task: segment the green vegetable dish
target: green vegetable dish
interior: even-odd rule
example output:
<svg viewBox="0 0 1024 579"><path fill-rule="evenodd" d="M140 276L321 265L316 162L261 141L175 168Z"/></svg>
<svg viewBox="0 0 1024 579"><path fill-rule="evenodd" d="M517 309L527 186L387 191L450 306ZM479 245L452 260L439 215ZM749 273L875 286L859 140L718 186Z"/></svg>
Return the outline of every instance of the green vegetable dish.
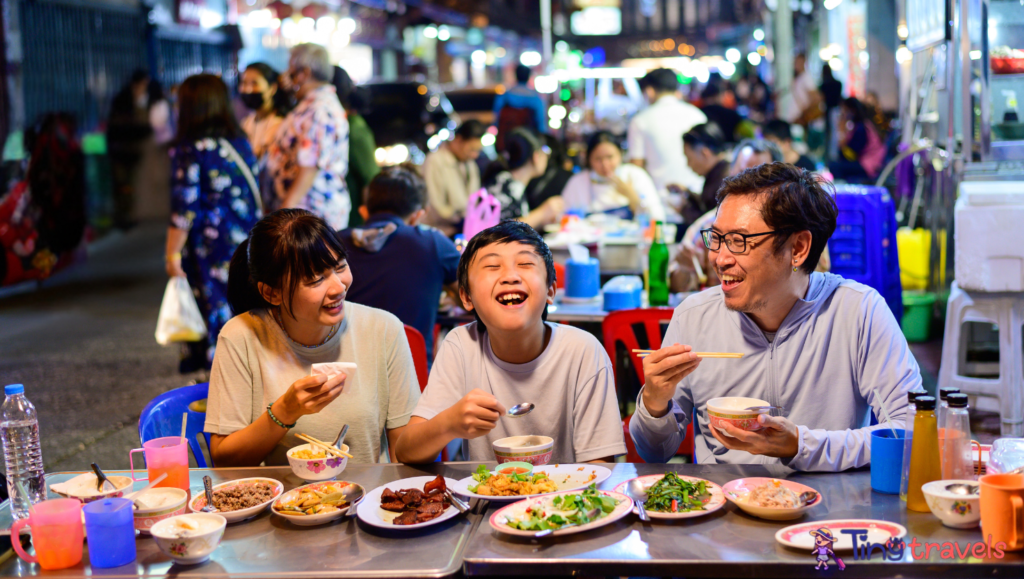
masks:
<svg viewBox="0 0 1024 579"><path fill-rule="evenodd" d="M645 509L650 511L670 513L680 513L705 510L704 504L710 497L705 481L691 482L681 479L675 472L667 472L665 476L647 490L648 497L644 504Z"/></svg>
<svg viewBox="0 0 1024 579"><path fill-rule="evenodd" d="M557 530L565 527L586 524L608 516L616 507L620 501L597 491L596 486L592 485L580 493L537 498L531 501L525 512L518 516L506 516L506 524L511 528L526 531Z"/></svg>

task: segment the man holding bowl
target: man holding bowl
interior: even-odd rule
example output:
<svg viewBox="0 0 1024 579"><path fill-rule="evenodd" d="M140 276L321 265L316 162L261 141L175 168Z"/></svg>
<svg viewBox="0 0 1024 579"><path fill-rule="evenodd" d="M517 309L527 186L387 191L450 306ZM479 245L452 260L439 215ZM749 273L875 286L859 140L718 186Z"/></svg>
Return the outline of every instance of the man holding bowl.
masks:
<svg viewBox="0 0 1024 579"><path fill-rule="evenodd" d="M696 458L699 463L779 463L800 471L840 471L870 463L870 433L869 412L884 417L883 406L900 426L907 411L907 391L921 387L920 371L897 322L881 296L875 290L833 274L813 272L826 243L835 230L838 211L828 185L813 174L778 161L753 168L726 180L718 195L718 212L712 227L701 232L710 260L723 284L690 297L676 308L664 339L666 346L643 359L645 380L630 427L638 452L648 462L666 462L676 451L695 410L701 434L695 437ZM744 397L762 400L778 408L758 417L752 431L719 421L713 429L708 419L708 400L725 397ZM701 359L695 351L743 353L742 359Z"/></svg>

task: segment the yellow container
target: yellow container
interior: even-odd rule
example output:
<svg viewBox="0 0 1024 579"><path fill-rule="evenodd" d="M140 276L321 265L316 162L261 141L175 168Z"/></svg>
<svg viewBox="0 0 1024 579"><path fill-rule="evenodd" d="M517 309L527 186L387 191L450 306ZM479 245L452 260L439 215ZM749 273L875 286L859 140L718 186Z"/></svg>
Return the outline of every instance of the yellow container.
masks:
<svg viewBox="0 0 1024 579"><path fill-rule="evenodd" d="M906 227L902 227L897 230L896 236L901 276L901 285L904 290L922 290L927 289L930 273L930 259L931 231L923 228L911 229ZM944 229L940 233L940 283L944 283L944 276L946 268L946 233Z"/></svg>

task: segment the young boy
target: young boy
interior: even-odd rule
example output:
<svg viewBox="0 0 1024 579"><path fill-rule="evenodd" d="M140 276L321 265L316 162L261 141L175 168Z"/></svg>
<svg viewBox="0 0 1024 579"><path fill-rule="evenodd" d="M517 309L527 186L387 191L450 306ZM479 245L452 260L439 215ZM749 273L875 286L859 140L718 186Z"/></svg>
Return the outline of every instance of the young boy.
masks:
<svg viewBox="0 0 1024 579"><path fill-rule="evenodd" d="M552 463L603 462L626 452L615 394L612 367L606 352L596 338L577 328L546 322L547 306L555 300L555 276L551 252L537 232L523 222L507 221L477 234L469 243L459 263L458 275L461 299L478 321L451 331L441 345L426 388L396 449L397 460L407 463L431 462L452 439L463 438L463 452L470 461L493 460L492 441L514 435L545 435L554 438ZM532 413L520 418L503 417L507 407L523 402L536 404Z"/></svg>

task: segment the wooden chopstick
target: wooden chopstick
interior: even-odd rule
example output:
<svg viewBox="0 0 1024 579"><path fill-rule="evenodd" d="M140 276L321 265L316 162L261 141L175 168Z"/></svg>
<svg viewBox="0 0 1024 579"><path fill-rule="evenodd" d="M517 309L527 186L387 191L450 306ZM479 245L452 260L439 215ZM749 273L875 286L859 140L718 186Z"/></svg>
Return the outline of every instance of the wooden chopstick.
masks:
<svg viewBox="0 0 1024 579"><path fill-rule="evenodd" d="M326 452L340 458L342 457L352 459L352 455L339 449L328 443L324 442L309 435L300 433L301 434L296 435L299 439L316 446L320 446L324 448Z"/></svg>
<svg viewBox="0 0 1024 579"><path fill-rule="evenodd" d="M700 358L725 358L736 359L741 358L745 355L741 353L706 352L692 352ZM655 350L634 349L632 352L642 358L654 352Z"/></svg>

